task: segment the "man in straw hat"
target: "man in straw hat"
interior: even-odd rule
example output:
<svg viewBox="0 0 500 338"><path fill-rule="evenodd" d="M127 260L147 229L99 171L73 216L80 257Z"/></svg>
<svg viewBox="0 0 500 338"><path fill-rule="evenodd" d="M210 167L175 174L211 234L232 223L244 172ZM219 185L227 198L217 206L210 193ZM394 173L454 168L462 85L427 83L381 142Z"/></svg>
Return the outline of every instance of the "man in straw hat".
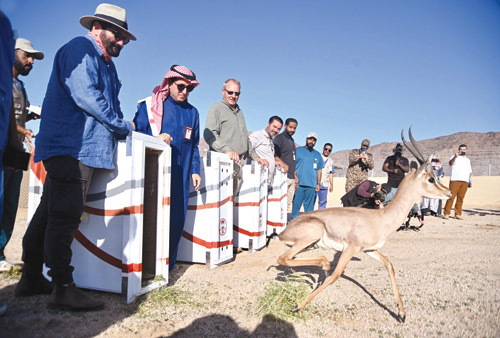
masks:
<svg viewBox="0 0 500 338"><path fill-rule="evenodd" d="M105 303L90 298L78 289L73 282L71 259L72 232L78 227L92 173L94 168L114 169L113 155L117 145L116 138L123 138L134 129L134 123L124 120L118 96L121 85L112 58L119 56L121 50L131 40L136 40L135 36L129 32L124 8L102 3L97 8L94 16L83 16L79 22L91 31L86 36L73 38L56 53L53 71L50 78L42 108L43 116L36 141L35 162L42 161L47 172L40 204L31 221L23 240L23 273L15 292L16 296L27 296L50 293L51 289L42 274L43 262L47 265L55 290L48 302L48 308L75 311L84 311L102 309Z"/></svg>
<svg viewBox="0 0 500 338"><path fill-rule="evenodd" d="M28 107L30 106L24 84L19 78L19 75L27 76L33 67L35 59L41 60L45 57L43 53L34 49L30 41L22 38L17 38L15 45L15 60L12 69L13 75L12 106L17 126L17 135L9 135L9 137L18 137L21 144L26 138L30 145L34 136L32 130L25 128L26 122L37 117L37 115L33 113L28 114ZM0 222L0 272L9 270L13 265L5 259L4 250L11 237L15 222L17 211L23 171L6 165L4 169L4 212Z"/></svg>
<svg viewBox="0 0 500 338"><path fill-rule="evenodd" d="M152 96L139 102L138 111L134 119L138 132L156 136L168 143L172 149L170 224L169 269L173 268L176 261L178 247L184 227L188 204L190 177L197 192L201 183L199 149L199 114L197 109L188 102L189 94L200 84L194 72L184 66L173 65L166 74L160 85L154 88Z"/></svg>

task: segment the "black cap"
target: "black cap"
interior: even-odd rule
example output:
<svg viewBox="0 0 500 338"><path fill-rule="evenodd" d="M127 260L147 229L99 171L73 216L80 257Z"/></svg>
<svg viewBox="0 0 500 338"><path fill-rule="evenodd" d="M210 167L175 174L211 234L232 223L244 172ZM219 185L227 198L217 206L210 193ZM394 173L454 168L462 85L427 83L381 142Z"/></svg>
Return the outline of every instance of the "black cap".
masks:
<svg viewBox="0 0 500 338"><path fill-rule="evenodd" d="M390 185L387 183L383 183L381 187L381 191L385 193L386 194L388 194L391 190L392 189Z"/></svg>

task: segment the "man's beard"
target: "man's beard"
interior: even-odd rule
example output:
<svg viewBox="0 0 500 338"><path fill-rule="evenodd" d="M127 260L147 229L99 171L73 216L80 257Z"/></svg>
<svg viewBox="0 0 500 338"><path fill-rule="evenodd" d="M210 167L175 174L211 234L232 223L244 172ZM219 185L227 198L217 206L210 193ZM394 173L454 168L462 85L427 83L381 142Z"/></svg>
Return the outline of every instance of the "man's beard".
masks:
<svg viewBox="0 0 500 338"><path fill-rule="evenodd" d="M28 64L23 64L19 59L15 59L14 67L19 74L24 76L28 75L32 68L32 65ZM29 68L28 70L26 67L26 66Z"/></svg>
<svg viewBox="0 0 500 338"><path fill-rule="evenodd" d="M316 143L311 142L307 142L307 147L310 149L314 148L315 144Z"/></svg>
<svg viewBox="0 0 500 338"><path fill-rule="evenodd" d="M103 30L100 35L100 39L102 44L106 50L109 55L113 57L118 57L120 53L121 49L121 47L117 44L111 41L104 32Z"/></svg>

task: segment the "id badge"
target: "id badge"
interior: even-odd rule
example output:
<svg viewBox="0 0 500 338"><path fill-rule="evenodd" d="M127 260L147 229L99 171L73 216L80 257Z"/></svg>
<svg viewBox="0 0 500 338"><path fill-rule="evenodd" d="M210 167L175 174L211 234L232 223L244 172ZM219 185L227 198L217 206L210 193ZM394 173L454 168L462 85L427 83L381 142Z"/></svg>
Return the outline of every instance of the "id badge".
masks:
<svg viewBox="0 0 500 338"><path fill-rule="evenodd" d="M187 126L185 127L184 140L189 140L187 141L191 140L192 134L192 127Z"/></svg>
<svg viewBox="0 0 500 338"><path fill-rule="evenodd" d="M317 171L317 163L314 163L313 167L315 171L316 169Z"/></svg>

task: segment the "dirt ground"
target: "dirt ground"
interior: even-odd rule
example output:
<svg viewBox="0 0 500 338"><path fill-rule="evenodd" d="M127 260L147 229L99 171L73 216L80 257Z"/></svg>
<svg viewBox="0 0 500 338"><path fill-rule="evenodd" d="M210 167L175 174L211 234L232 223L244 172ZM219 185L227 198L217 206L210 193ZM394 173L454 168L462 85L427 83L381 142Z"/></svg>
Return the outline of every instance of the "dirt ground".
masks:
<svg viewBox="0 0 500 338"><path fill-rule="evenodd" d="M194 300L188 304L158 305L144 295L128 306L121 302L121 295L92 291L84 291L107 302L105 310L88 313L68 313L45 309L48 296L40 296L23 299L13 298L17 278L8 274L0 274L0 301L9 305L8 313L0 319L0 337L163 337L172 335L182 337L337 337L342 336L371 337L500 337L500 208L466 208L464 212L465 220L426 218L426 224L420 232L408 231L396 232L380 251L393 262L407 317L405 323L398 323L396 302L385 267L364 254L359 254L350 262L341 278L317 296L309 305L305 318L285 321L256 313L257 301L271 282L282 282L292 270L276 265L276 259L287 248L276 239L271 240L269 247L255 253L245 251L236 255L233 262L211 270L200 264L178 264L171 275L168 287L181 290ZM26 209L20 209L14 235L6 250L7 258L13 263L21 263L21 242L26 226ZM303 276L312 289L325 279L325 274L317 267L302 267L294 270ZM335 263L337 256L332 252L317 249L301 255L324 255Z"/></svg>

